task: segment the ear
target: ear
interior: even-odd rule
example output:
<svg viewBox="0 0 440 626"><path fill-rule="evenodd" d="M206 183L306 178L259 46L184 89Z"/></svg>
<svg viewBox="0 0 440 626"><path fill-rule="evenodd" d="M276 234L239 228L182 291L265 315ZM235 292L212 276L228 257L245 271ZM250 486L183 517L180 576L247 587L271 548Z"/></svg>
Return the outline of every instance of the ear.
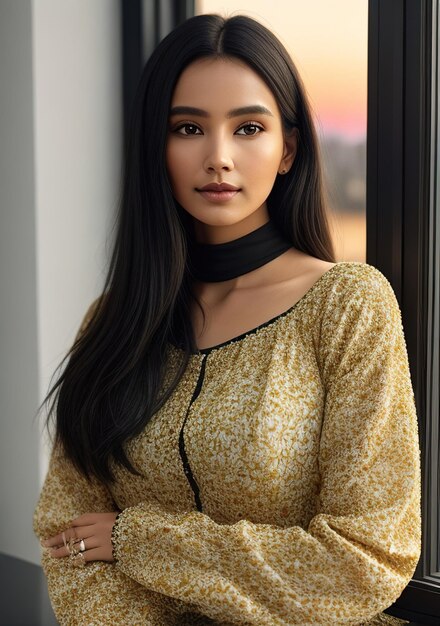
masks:
<svg viewBox="0 0 440 626"><path fill-rule="evenodd" d="M289 131L284 133L284 147L282 159L279 166L278 171L279 174L285 174L289 171L292 166L296 156L298 140L298 132L297 128L294 128Z"/></svg>

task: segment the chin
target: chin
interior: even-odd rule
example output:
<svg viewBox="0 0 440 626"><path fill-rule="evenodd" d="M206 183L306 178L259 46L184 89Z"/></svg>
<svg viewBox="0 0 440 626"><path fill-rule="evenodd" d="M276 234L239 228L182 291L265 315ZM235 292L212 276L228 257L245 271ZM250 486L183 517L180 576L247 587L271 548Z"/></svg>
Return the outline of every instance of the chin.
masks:
<svg viewBox="0 0 440 626"><path fill-rule="evenodd" d="M231 217L225 216L224 218L212 219L195 218L199 221L198 222L204 225L209 226L215 227L230 226L237 224L244 220L246 216L241 217L239 216Z"/></svg>

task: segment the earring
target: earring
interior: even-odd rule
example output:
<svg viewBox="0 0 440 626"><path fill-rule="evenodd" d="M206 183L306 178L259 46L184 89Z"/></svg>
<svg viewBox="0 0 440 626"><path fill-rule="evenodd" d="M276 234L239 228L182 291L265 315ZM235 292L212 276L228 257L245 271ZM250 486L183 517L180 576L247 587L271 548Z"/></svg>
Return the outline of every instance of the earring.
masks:
<svg viewBox="0 0 440 626"><path fill-rule="evenodd" d="M287 170L285 169L283 169L278 173L282 174L286 174Z"/></svg>

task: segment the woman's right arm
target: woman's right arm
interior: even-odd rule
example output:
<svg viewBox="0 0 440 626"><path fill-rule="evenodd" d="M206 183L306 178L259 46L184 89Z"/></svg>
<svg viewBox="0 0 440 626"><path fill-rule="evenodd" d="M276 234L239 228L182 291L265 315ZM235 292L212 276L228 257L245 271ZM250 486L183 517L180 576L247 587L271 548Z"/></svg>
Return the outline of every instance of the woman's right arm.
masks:
<svg viewBox="0 0 440 626"><path fill-rule="evenodd" d="M120 571L111 562L97 561L87 563L85 567L75 568L70 565L68 558L52 558L47 550L43 550L42 566L46 575L49 594L56 617L61 625L76 626L141 625L162 626L175 624L176 610L170 598L147 589ZM73 519L85 513L114 511L118 510L108 489L96 480L89 481L78 472L57 445L52 451L48 472L34 514L34 531L41 541L67 529ZM97 300L89 308L82 322L77 338L85 329L93 314Z"/></svg>
<svg viewBox="0 0 440 626"><path fill-rule="evenodd" d="M71 566L68 558L54 558L49 555L48 550L43 550L42 566L47 578L48 591L55 614L60 624L68 626L123 626L139 624L153 626L174 625L176 618L176 612L172 610L170 598L149 590L139 584L115 568L114 563L99 561L90 562L80 569ZM34 531L40 540L58 534L69 527L71 520L84 513L113 511L117 509L107 489L96 482L90 483L80 475L58 449L53 449L48 472L34 515Z"/></svg>

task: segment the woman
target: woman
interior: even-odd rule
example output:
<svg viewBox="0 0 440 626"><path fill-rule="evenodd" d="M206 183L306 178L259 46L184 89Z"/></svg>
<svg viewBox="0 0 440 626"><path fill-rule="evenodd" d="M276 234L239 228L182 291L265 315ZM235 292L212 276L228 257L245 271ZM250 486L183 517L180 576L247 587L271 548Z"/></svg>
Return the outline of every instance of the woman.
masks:
<svg viewBox="0 0 440 626"><path fill-rule="evenodd" d="M44 546L43 563L55 612L61 624L148 624L160 626L190 624L297 625L407 624L383 613L399 596L414 572L420 553L420 474L417 422L399 306L388 280L370 264L335 261L323 203L316 137L301 81L285 49L267 29L248 17L204 15L190 19L164 39L145 66L137 94L127 150L123 191L115 248L103 294L88 310L64 371L46 400L57 390L56 435L49 469L35 514L34 527Z"/></svg>

